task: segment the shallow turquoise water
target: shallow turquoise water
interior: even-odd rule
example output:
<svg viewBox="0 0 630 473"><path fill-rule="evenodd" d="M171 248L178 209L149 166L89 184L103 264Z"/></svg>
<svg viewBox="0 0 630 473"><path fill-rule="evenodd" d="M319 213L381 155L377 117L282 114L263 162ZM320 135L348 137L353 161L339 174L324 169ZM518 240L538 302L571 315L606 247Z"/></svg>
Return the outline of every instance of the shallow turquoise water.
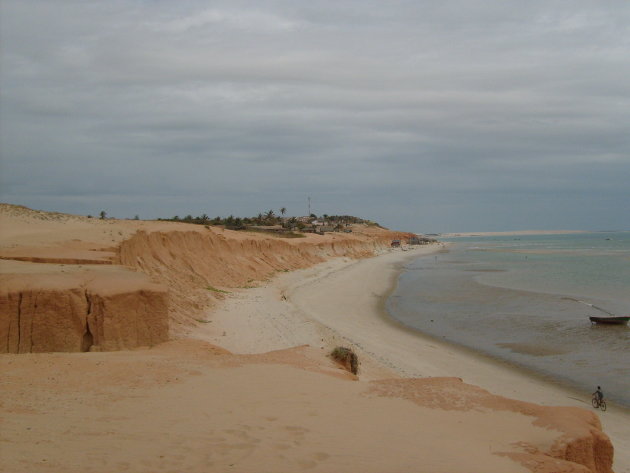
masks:
<svg viewBox="0 0 630 473"><path fill-rule="evenodd" d="M397 288L386 304L392 316L406 325L439 338L454 342L524 367L589 392L601 384L607 397L630 407L630 326L593 326L587 317L605 315L599 308L617 315L630 315L630 232L511 237L475 237L452 239L452 246L448 253L420 258L407 265Z"/></svg>

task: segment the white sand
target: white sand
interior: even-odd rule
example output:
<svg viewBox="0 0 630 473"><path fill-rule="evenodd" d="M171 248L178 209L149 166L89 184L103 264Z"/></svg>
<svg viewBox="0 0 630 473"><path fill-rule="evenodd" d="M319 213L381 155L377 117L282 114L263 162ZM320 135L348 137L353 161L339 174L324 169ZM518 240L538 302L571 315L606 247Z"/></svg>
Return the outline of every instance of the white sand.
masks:
<svg viewBox="0 0 630 473"><path fill-rule="evenodd" d="M503 396L550 406L557 405L590 408L590 396L544 380L508 365L403 328L388 318L383 311L384 298L390 293L405 261L439 250L436 246L408 251L394 250L377 257L357 261L345 259L332 260L314 267L281 275L263 287L236 292L208 317L213 320L192 336L210 341L237 353L257 353L304 344L328 350L338 344L352 345L358 352L361 362L361 379L377 379L387 375L388 370L406 377L453 376ZM630 473L630 414L627 409L610 406L607 412L599 414L605 431L615 445L615 473Z"/></svg>

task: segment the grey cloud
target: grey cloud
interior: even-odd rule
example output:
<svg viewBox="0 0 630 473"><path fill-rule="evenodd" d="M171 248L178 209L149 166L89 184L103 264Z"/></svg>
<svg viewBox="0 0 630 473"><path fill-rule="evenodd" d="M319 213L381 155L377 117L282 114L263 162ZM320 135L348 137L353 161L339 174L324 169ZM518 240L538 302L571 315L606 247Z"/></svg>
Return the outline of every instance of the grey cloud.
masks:
<svg viewBox="0 0 630 473"><path fill-rule="evenodd" d="M472 221L492 229L520 226L551 228L561 216L573 228L630 227L623 201L629 201L630 62L630 7L626 1L518 2L513 1L381 2L215 2L115 1L103 2L6 0L1 4L0 135L2 198L24 204L85 213L90 199L110 206L110 214L156 216L201 212L255 214L263 207L286 206L302 214L306 196L311 195L325 213L355 213L409 230L467 230ZM597 222L570 208L571 201L598 214ZM553 202L543 202L542 196L557 195Z"/></svg>

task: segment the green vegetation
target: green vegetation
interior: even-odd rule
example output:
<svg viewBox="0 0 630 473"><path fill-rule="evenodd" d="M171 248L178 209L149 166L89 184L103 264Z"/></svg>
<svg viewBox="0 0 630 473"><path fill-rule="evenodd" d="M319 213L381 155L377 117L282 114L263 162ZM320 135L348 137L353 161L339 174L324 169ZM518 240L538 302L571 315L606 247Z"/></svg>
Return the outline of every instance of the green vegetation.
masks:
<svg viewBox="0 0 630 473"><path fill-rule="evenodd" d="M269 231L260 229L252 228L247 228L243 230L249 233L263 233L266 235L274 236L280 238L305 238L304 234L292 232L293 231L288 231L273 233Z"/></svg>
<svg viewBox="0 0 630 473"><path fill-rule="evenodd" d="M215 288L211 286L207 286L206 289L214 292L221 293L229 294L230 292L231 291L227 291Z"/></svg>
<svg viewBox="0 0 630 473"><path fill-rule="evenodd" d="M334 360L343 365L347 369L351 372L356 375L358 371L358 358L352 349L345 347L337 346L339 347L334 348L330 355Z"/></svg>
<svg viewBox="0 0 630 473"><path fill-rule="evenodd" d="M315 227L312 222L317 221L319 226L316 228L326 227L328 231L334 230L341 231L346 227L353 224L361 224L379 226L378 223L348 215L333 215L323 214L319 217L313 213L307 217L286 217L286 207L281 207L279 211L280 217L271 209L265 212L261 212L255 217L237 217L233 215L226 217L218 216L212 219L205 213L199 216L193 216L189 214L184 217L176 215L170 218L159 218L162 220L210 226L221 226L230 230L256 231L275 234L280 237L289 238L298 238L303 237L299 232L307 230L314 231Z"/></svg>

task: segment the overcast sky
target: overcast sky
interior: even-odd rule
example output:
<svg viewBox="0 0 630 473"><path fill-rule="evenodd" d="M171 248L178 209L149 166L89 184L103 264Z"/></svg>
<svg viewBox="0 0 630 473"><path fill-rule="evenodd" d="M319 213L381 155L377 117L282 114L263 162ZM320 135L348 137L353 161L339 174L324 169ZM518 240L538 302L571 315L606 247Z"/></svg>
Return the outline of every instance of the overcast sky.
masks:
<svg viewBox="0 0 630 473"><path fill-rule="evenodd" d="M288 215L306 215L309 195L315 214L351 214L372 219L391 228L421 232L488 231L531 229L630 229L630 1L539 0L345 1L0 0L0 52L0 200L46 210L95 215L105 209L110 216L151 218L193 214L249 216L286 206Z"/></svg>

